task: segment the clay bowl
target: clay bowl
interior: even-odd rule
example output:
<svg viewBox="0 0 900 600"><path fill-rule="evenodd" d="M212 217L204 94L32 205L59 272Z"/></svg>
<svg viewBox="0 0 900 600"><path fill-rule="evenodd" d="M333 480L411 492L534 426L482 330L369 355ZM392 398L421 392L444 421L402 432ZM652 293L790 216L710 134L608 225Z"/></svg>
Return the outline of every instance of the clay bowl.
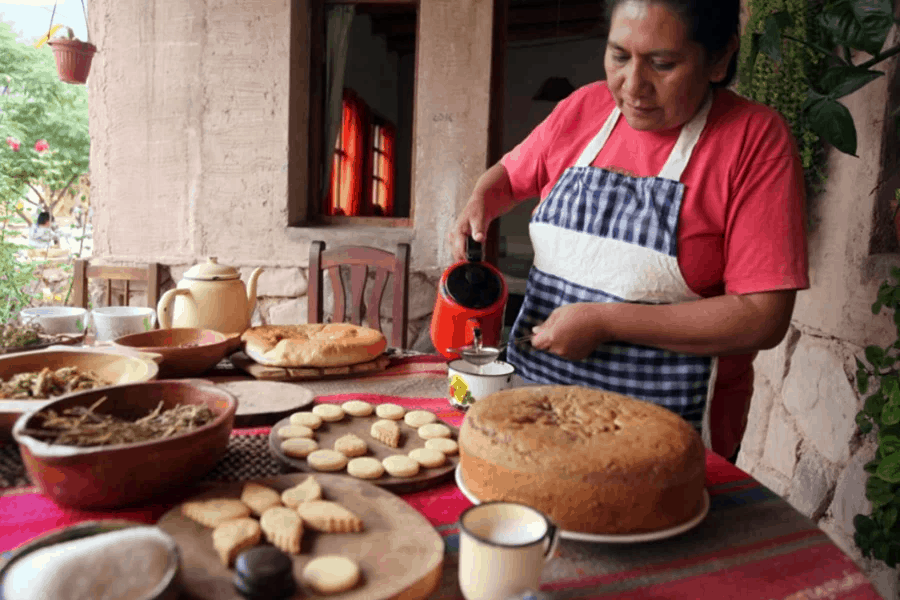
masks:
<svg viewBox="0 0 900 600"><path fill-rule="evenodd" d="M45 367L54 370L65 367L76 367L82 371L90 371L113 385L154 380L158 374L158 366L150 356L130 356L92 351L80 351L74 350L41 350L0 356L0 379L6 380L19 373L39 371ZM9 438L14 424L21 415L30 411L40 409L53 400L12 400L0 399L0 439Z"/></svg>
<svg viewBox="0 0 900 600"><path fill-rule="evenodd" d="M148 331L120 337L113 341L113 346L161 355L159 378L192 377L199 375L212 368L226 356L235 350L240 343L239 336L232 334L224 334L213 330L192 328L174 328Z"/></svg>
<svg viewBox="0 0 900 600"><path fill-rule="evenodd" d="M134 420L149 413L162 401L166 410L180 404L206 404L216 416L213 421L192 431L159 440L129 444L92 447L51 445L27 434L26 430L38 428L40 422L36 411L22 415L15 424L13 433L30 479L48 496L59 504L77 508L114 508L138 503L193 483L210 470L226 452L237 405L237 399L228 392L212 385L188 381L167 380L130 384L72 394L49 403L45 408L61 413L64 409L79 406L88 407L105 395L107 399L96 412L111 414L125 419Z"/></svg>

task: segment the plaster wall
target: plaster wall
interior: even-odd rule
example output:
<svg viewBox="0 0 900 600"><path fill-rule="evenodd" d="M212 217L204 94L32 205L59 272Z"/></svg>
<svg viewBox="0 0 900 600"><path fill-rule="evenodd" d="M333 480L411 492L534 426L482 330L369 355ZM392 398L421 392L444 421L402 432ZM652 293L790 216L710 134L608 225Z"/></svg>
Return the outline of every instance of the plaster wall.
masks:
<svg viewBox="0 0 900 600"><path fill-rule="evenodd" d="M390 247L401 241L413 243L414 270L435 270L449 263L449 250L436 243L433 231L443 231L486 164L493 3L452 0L424 0L420 7L420 37L428 42L420 46L417 79L418 98L415 119L414 225L408 228L287 227L288 186L304 184L287 178L291 7L287 0L255 1L237 4L214 0L138 5L99 0L90 16L100 49L91 76L91 128L96 140L91 152L94 183L96 255L112 262L154 260L173 265L190 264L210 254L231 265L305 266L309 240L347 241Z"/></svg>
<svg viewBox="0 0 900 600"><path fill-rule="evenodd" d="M236 4L217 0L190 0L184 3L154 2L140 4L96 0L89 17L99 50L90 77L91 110L95 261L120 264L156 261L170 267L170 287L189 266L210 256L247 271L257 266L266 267L259 293L273 300L261 302L255 322L268 320L268 310L288 297L295 302L292 310L282 308L278 318L304 322L308 246L313 238L331 245L350 242L391 249L400 241L412 244L413 282L431 296L412 305L432 305L436 277L452 260L443 234L487 164L493 3L476 0L422 0L419 7L418 48L413 142L412 227L288 227L289 192L306 181L288 179L289 155L305 161L303 147L291 155L289 136L292 105L306 131L306 80L293 82L299 92L291 99L291 75L308 79L307 68L290 65L291 35L308 44L308 31L291 30L291 2L259 0ZM305 16L309 1L299 0L293 8ZM396 104L382 108L386 114L396 110Z"/></svg>

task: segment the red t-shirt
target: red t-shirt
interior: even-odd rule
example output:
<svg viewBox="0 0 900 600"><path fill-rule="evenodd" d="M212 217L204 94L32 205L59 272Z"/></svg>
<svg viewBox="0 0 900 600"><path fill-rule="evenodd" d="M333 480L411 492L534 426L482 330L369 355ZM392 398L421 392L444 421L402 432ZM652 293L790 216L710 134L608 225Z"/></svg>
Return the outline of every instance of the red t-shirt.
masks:
<svg viewBox="0 0 900 600"><path fill-rule="evenodd" d="M805 222L803 174L799 156L788 125L775 110L726 90L717 90L705 128L681 177L685 190L678 225L678 260L685 282L702 298L725 294L742 294L809 287ZM515 199L545 198L566 168L573 166L583 149L599 131L616 104L604 81L584 86L559 103L551 114L501 161L509 175ZM713 449L726 457L733 453L743 434L752 388L754 354L720 357L711 418ZM631 128L623 115L592 165L640 177L658 176L680 133L680 128L663 131L638 131Z"/></svg>

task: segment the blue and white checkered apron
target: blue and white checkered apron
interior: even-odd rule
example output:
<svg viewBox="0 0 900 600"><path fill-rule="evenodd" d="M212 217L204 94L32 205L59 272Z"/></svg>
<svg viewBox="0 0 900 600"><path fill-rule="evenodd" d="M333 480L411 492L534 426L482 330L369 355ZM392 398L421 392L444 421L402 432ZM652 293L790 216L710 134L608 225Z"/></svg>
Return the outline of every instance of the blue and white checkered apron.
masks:
<svg viewBox="0 0 900 600"><path fill-rule="evenodd" d="M534 264L529 273L524 302L513 327L511 339L530 333L533 326L543 322L557 306L583 302L631 302L653 304L676 303L700 298L685 283L678 265L677 225L684 192L680 177L705 125L711 102L711 96L692 120L684 126L668 160L658 177L637 178L590 166L612 132L621 113L616 107L596 137L590 142L574 165L566 170L532 216L529 231L535 252ZM507 357L523 378L536 383L578 385L612 391L656 403L675 411L698 428L709 418L703 414L713 389L717 363L715 358L678 353L650 347L618 342L601 345L584 360L572 361L533 348L528 344L510 344Z"/></svg>

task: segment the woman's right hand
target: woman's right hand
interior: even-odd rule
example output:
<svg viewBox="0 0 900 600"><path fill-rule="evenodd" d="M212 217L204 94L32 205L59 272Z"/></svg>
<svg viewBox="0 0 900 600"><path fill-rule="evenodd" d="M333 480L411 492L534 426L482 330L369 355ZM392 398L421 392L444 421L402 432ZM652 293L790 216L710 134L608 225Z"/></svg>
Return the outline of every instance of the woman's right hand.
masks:
<svg viewBox="0 0 900 600"><path fill-rule="evenodd" d="M509 210L514 203L512 189L508 173L502 164L498 162L487 170L476 183L473 193L452 227L448 236L454 259L459 262L466 259L466 237L471 236L476 242L483 243L486 237L488 226L493 219Z"/></svg>
<svg viewBox="0 0 900 600"><path fill-rule="evenodd" d="M466 242L468 237L472 237L476 242L483 243L489 222L486 222L484 211L484 197L479 198L474 194L466 205L451 229L448 236L452 249L454 261L462 261L466 259Z"/></svg>

